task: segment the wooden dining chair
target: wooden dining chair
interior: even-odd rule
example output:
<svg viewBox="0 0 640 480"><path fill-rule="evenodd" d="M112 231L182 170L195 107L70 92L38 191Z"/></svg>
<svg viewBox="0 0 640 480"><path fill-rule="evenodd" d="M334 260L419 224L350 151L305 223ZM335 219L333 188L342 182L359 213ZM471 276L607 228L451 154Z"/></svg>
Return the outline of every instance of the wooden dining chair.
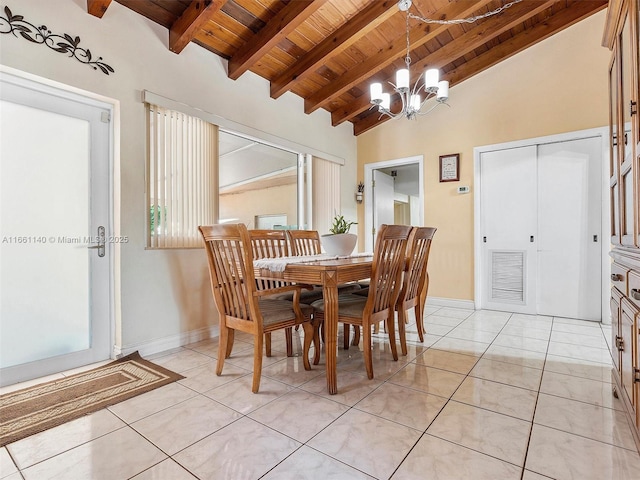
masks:
<svg viewBox="0 0 640 480"><path fill-rule="evenodd" d="M318 232L314 230L288 230L287 234L289 241L291 255L295 256L310 255L317 255L322 253L321 246L320 236ZM316 300L322 298L322 288L318 287L311 291L302 291L301 301L305 303L311 303ZM343 284L338 286L339 293L350 293L361 288L356 282Z"/></svg>
<svg viewBox="0 0 640 480"><path fill-rule="evenodd" d="M412 227L400 225L381 225L376 238L373 256L372 271L368 297L352 294L338 295L338 322L363 328L365 366L368 378L373 378L373 370L371 346L372 339L371 326L382 322L386 323L392 355L394 360L398 359L394 330L394 310L401 287L402 274L405 264L405 257L408 239ZM324 301L317 301L312 304L315 317L324 318ZM345 328L346 335L349 328Z"/></svg>
<svg viewBox="0 0 640 480"><path fill-rule="evenodd" d="M290 328L300 324L304 329L303 358L304 368L310 371L309 353L311 341L314 334L310 319L311 315L310 307L300 305L299 300L300 287L289 285L272 289L258 290L253 265L253 257L250 239L245 224L227 225L199 226L205 245L208 260L213 297L220 317L220 336L216 372L219 377L222 373L225 359L231 356L235 330L252 334L254 338L254 364L252 390L256 394L259 389L262 365L263 339L265 335L277 330ZM294 302L267 298L270 294L294 290Z"/></svg>
<svg viewBox="0 0 640 480"><path fill-rule="evenodd" d="M254 259L273 258L279 258L289 256L289 245L287 235L284 230L253 229L248 231L253 257ZM291 284L277 280L258 278L256 282L258 290L271 290L275 288L284 287ZM293 356L293 335L291 327L285 329L286 352L288 357ZM265 333L265 350L267 358L271 356L271 333ZM293 301L293 291L288 291L274 296L275 299ZM303 303L308 303L301 299L299 300Z"/></svg>
<svg viewBox="0 0 640 480"><path fill-rule="evenodd" d="M322 253L320 236L317 230L288 230L287 235L289 239L291 254L295 256L306 255L317 255ZM301 294L301 302L310 304L317 300L321 299L323 295L322 291L322 287L316 286L313 290L309 291L303 290ZM338 285L338 294L354 293L362 288L357 281ZM344 325L345 332L344 336L345 340L345 349L348 349L349 335L349 325ZM317 354L314 361L315 365L319 359ZM324 333L323 331L320 338L324 338ZM322 330L325 323L321 323Z"/></svg>
<svg viewBox="0 0 640 480"><path fill-rule="evenodd" d="M317 255L321 253L321 245L319 233L315 230L287 230L287 234L291 250L291 254L296 256L307 255Z"/></svg>
<svg viewBox="0 0 640 480"><path fill-rule="evenodd" d="M403 275L402 286L395 308L398 313L398 328L402 353L407 356L406 331L406 311L413 308L415 313L416 323L420 342L424 342L424 334L423 313L426 300L429 281L427 267L431 243L437 229L430 227L414 227L408 241L405 267Z"/></svg>

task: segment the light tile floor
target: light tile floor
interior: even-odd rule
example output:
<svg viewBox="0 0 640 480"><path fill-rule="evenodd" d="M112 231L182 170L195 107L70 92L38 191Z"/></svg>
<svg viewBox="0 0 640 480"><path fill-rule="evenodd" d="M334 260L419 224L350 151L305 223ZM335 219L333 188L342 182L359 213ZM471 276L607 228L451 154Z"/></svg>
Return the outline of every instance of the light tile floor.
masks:
<svg viewBox="0 0 640 480"><path fill-rule="evenodd" d="M0 449L0 476L1 480L88 479L203 479L416 479L449 480L640 479L640 459L620 401L612 396L609 347L610 327L568 319L428 306L425 319L427 333L424 344L417 343L416 323L409 324L409 354L393 362L385 334L376 337L373 348L375 379L367 380L360 348L338 351L338 394L331 396L326 391L323 363L307 373L299 356L286 358L283 338L274 337L272 358L265 359L260 394L251 394L252 345L250 336L237 335L236 345L221 377L215 376L216 339L153 356L152 360L184 375L185 379L12 444Z"/></svg>

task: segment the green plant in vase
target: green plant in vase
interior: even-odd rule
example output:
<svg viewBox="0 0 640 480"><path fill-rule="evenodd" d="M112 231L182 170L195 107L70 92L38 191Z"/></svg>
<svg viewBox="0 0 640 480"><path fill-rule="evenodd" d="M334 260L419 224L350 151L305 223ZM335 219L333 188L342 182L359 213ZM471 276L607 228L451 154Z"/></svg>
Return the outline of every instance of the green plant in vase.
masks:
<svg viewBox="0 0 640 480"><path fill-rule="evenodd" d="M333 220L333 224L329 230L331 234L321 235L321 242L326 252L331 255L342 256L349 256L353 251L357 242L357 235L349 233L350 227L358 223L345 220L344 215L336 215Z"/></svg>
<svg viewBox="0 0 640 480"><path fill-rule="evenodd" d="M344 234L349 233L351 226L357 224L357 222L347 222L343 215L336 215L333 220L332 229L331 227L329 231L333 234Z"/></svg>

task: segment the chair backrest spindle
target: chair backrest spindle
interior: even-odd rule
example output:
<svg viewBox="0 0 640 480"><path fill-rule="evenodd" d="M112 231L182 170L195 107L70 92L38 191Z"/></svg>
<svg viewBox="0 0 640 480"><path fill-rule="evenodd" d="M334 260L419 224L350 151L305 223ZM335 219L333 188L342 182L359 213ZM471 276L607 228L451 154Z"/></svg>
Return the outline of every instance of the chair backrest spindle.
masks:
<svg viewBox="0 0 640 480"><path fill-rule="evenodd" d="M254 259L271 258L281 258L289 255L289 249L287 241L287 236L284 230L274 230L257 229L248 231L251 247ZM264 290L276 288L287 285L286 283L275 280L258 279L256 283L258 290Z"/></svg>
<svg viewBox="0 0 640 480"><path fill-rule="evenodd" d="M321 246L319 233L314 230L288 230L287 234L291 248L291 254L295 256L299 256L316 255L321 253Z"/></svg>
<svg viewBox="0 0 640 480"><path fill-rule="evenodd" d="M407 249L407 261L405 274L403 282L403 286L399 301L407 301L416 298L421 294L427 280L427 268L430 249L432 240L437 228L427 227L415 227L412 232Z"/></svg>
<svg viewBox="0 0 640 480"><path fill-rule="evenodd" d="M255 279L253 269L253 261L247 232L245 225L239 224L237 225L225 225L201 226L200 229L204 238L210 273L213 297L218 310L229 316L250 321L261 320L260 316L256 315L257 307L257 300L250 285L255 285Z"/></svg>
<svg viewBox="0 0 640 480"><path fill-rule="evenodd" d="M412 227L400 225L382 225L379 231L374 250L373 258L372 273L369 290L368 302L372 302L372 312L375 313L394 306L400 291L399 286L405 263L405 258L408 239Z"/></svg>

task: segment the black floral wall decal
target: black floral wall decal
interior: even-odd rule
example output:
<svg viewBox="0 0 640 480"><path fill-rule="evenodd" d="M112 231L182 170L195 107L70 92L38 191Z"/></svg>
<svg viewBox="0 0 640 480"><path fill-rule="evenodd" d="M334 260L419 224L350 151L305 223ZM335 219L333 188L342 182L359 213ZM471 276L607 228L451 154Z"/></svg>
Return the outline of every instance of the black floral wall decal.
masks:
<svg viewBox="0 0 640 480"><path fill-rule="evenodd" d="M56 52L68 54L68 56L74 58L80 62L90 66L95 70L100 69L104 74L108 75L114 73L114 69L110 66L102 61L102 56L94 59L91 50L79 47L80 37L77 36L73 37L66 33L62 35L54 34L44 25L37 27L31 23L27 22L22 15L13 15L8 6L5 6L4 11L5 16L0 15L0 34L12 34L17 37L19 35L23 38L31 42L38 44L43 44Z"/></svg>

